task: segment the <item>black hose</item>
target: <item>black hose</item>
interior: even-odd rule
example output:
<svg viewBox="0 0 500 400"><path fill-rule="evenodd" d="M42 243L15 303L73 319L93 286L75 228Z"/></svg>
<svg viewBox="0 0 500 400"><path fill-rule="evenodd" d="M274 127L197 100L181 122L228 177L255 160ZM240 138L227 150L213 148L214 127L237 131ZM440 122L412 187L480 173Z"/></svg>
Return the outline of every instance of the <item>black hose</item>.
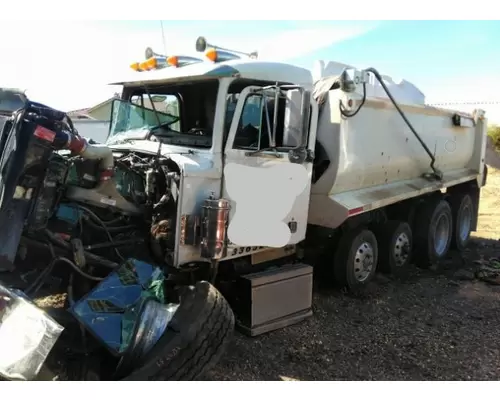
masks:
<svg viewBox="0 0 500 400"><path fill-rule="evenodd" d="M119 217L112 220L108 221L103 220L99 218L101 223L104 225L108 226L113 225L117 223L122 221L124 219L121 217Z"/></svg>
<svg viewBox="0 0 500 400"><path fill-rule="evenodd" d="M96 224L89 218L85 222L94 229L99 230L106 230L110 232L111 233L117 232L128 231L133 229L136 227L133 225L129 225L114 227L105 226Z"/></svg>
<svg viewBox="0 0 500 400"><path fill-rule="evenodd" d="M68 259L64 257L59 257L55 260L64 262L72 267L77 273L86 278L90 280L99 282L103 280L104 280L104 278L98 277L88 274L80 269L77 265Z"/></svg>
<svg viewBox="0 0 500 400"><path fill-rule="evenodd" d="M366 100L366 83L363 83L363 97L361 102L359 106L356 110L355 112L349 113L346 110L341 100L339 103L339 108L342 115L346 118L350 118L355 116L361 109L364 105Z"/></svg>
<svg viewBox="0 0 500 400"><path fill-rule="evenodd" d="M436 161L435 157L420 136L416 131L404 113L399 106L397 102L392 95L384 82L382 77L379 73L375 68L368 68L363 71L372 73L380 84L396 109L409 128L417 139L428 155L431 160L430 168L434 171L434 177L441 181L443 176L441 172L434 166ZM352 117L358 113L364 104L366 97L366 85L367 84L363 83L363 88L364 92L363 96L363 100L360 106L354 113L350 114L346 114L341 102L340 104L340 110L342 115L346 117Z"/></svg>
<svg viewBox="0 0 500 400"><path fill-rule="evenodd" d="M369 68L365 71L372 73L379 82L389 98L403 119L414 135L420 143L431 159L431 162L430 166L433 171L436 178L440 180L442 179L442 174L434 165L436 161L435 157L421 138L407 118L403 111L402 111L394 98L385 84L381 76L377 70L373 68Z"/></svg>
<svg viewBox="0 0 500 400"><path fill-rule="evenodd" d="M93 250L110 248L115 247L121 247L129 245L139 244L144 242L144 239L140 238L136 238L134 239L127 239L110 242L106 242L90 245L85 246L86 251L87 250Z"/></svg>
<svg viewBox="0 0 500 400"><path fill-rule="evenodd" d="M117 269L120 265L96 255L88 252L84 252L86 259L91 263L95 264L112 269ZM63 248L69 252L71 252L71 248L70 244L60 239L49 230L44 230L50 240L55 244ZM34 240L31 240L32 242L45 247L45 245Z"/></svg>
<svg viewBox="0 0 500 400"><path fill-rule="evenodd" d="M73 307L75 303L74 298L74 292L73 287L74 279L74 275L75 274L71 273L69 279L67 290L68 300L70 307Z"/></svg>
<svg viewBox="0 0 500 400"><path fill-rule="evenodd" d="M83 271L75 264L68 259L64 257L55 257L35 280L24 292L29 296L33 297L41 288L57 263L61 261L66 263L70 265L77 272L84 277L90 280L97 281L101 281L105 278L96 277L88 274Z"/></svg>
<svg viewBox="0 0 500 400"><path fill-rule="evenodd" d="M79 205L78 207L87 213L92 218L102 226L108 237L110 242L114 243L114 240L108 228L102 220L102 219L98 217L95 213L86 207ZM118 257L123 261L125 260L116 247L115 246L114 250Z"/></svg>
<svg viewBox="0 0 500 400"><path fill-rule="evenodd" d="M24 292L29 296L32 297L39 291L52 271L57 261L57 258L54 258L48 265L33 282Z"/></svg>

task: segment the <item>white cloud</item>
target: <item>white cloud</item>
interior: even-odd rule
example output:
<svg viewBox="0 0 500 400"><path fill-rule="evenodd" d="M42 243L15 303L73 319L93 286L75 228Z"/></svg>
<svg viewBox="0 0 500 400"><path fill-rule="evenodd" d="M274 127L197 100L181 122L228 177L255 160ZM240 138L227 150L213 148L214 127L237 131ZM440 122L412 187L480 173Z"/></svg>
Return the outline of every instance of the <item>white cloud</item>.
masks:
<svg viewBox="0 0 500 400"><path fill-rule="evenodd" d="M20 28L19 21L3 21L0 25L0 37L16 36L15 40L4 40L0 42L0 53L5 60L8 56L8 62L0 62L0 86L27 88L30 98L66 110L90 106L111 96L119 88L109 87L106 83L114 81L117 75L129 71L129 64L142 59L145 47L150 46L158 52L163 52L164 48L159 21L151 21L146 29L128 31L125 25L109 25L88 21L59 21L55 24L48 21L31 21ZM196 37L200 34L205 34L209 42L243 51L251 51L258 50L262 59L285 60L300 57L339 41L365 33L368 25L359 24L348 27L289 30L273 35L268 32L259 33L258 29L245 33L231 32L215 35L203 31L203 22L200 21L200 32L194 32L190 29L165 29L165 38L169 51L193 55Z"/></svg>

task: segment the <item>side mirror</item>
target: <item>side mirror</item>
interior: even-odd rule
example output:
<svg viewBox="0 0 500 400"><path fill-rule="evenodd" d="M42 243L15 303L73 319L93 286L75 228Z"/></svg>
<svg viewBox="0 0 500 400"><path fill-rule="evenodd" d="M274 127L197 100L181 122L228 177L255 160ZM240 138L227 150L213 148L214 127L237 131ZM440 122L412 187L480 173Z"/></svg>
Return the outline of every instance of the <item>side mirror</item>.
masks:
<svg viewBox="0 0 500 400"><path fill-rule="evenodd" d="M308 130L310 110L310 101L311 95L309 91L302 89L293 89L286 92L286 101L283 144L284 147L301 147L306 145L307 141Z"/></svg>

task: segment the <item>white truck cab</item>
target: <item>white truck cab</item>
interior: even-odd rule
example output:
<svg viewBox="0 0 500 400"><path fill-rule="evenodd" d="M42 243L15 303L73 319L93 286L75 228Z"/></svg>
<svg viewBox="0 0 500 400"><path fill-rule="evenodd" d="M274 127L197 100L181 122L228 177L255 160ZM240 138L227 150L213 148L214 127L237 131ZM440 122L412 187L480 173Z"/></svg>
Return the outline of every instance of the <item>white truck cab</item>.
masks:
<svg viewBox="0 0 500 400"><path fill-rule="evenodd" d="M238 58L220 50L208 49L204 59L176 56L166 57L154 56L143 63L132 65L135 70L129 80L112 83L123 85L122 99L114 101L109 135L106 144L115 150L130 148L132 140L135 151L156 152L161 140L161 153L169 156L181 167L182 173L178 215L178 232L182 233L181 222L197 213L206 198L213 195L227 199L232 202L227 233L229 244L221 255L220 261L264 251L266 247L280 248L303 241L306 233L312 172L312 157L315 148L318 111L317 103L309 97L313 86L311 71L288 64ZM179 265L200 260L200 250L186 243L181 233L173 263ZM150 128L162 124L162 129L151 136ZM256 209L262 217L255 218ZM219 62L220 53L224 56Z"/></svg>

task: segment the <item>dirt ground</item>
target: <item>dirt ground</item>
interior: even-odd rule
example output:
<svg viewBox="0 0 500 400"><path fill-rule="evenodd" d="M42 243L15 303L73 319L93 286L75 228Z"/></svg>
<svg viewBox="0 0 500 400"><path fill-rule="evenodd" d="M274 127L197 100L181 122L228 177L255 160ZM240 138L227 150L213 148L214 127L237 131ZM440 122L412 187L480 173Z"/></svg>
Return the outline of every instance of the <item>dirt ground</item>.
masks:
<svg viewBox="0 0 500 400"><path fill-rule="evenodd" d="M210 380L500 380L499 348L497 342L500 335L500 287L475 279L479 259L484 263L498 262L494 257L500 257L500 171L490 168L487 185L482 192L479 227L469 248L463 255L451 254L448 260L432 270L424 270L412 267L396 276L390 277L379 275L363 298L352 298L338 291L314 294L314 316L306 322L252 339L238 333L223 359L208 376Z"/></svg>

